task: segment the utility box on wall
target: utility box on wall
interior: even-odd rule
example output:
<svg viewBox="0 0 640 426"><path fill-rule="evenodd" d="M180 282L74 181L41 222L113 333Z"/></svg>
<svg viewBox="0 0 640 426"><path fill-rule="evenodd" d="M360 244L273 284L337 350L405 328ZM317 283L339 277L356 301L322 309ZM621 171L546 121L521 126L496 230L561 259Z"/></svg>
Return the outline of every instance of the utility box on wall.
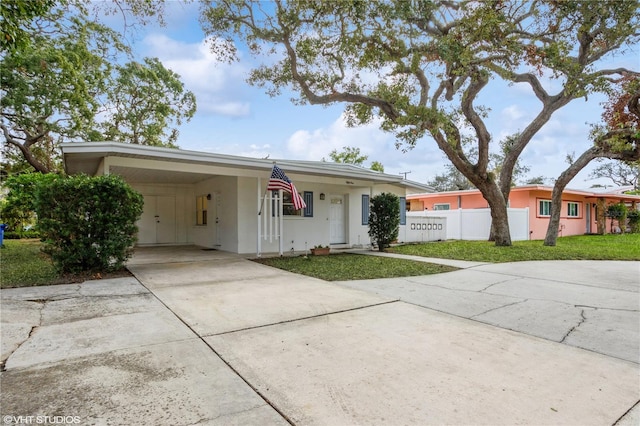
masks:
<svg viewBox="0 0 640 426"><path fill-rule="evenodd" d="M414 216L407 215L405 229L405 237L404 242L421 242L446 240L446 218L440 217Z"/></svg>

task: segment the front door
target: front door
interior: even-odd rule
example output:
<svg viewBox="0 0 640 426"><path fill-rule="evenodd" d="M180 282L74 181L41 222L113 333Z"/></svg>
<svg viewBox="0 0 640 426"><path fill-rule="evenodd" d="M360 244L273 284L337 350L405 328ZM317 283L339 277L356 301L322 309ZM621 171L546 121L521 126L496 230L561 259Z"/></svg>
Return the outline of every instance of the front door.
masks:
<svg viewBox="0 0 640 426"><path fill-rule="evenodd" d="M345 216L344 209L344 195L330 195L330 244L342 244L346 243L345 221L344 216Z"/></svg>
<svg viewBox="0 0 640 426"><path fill-rule="evenodd" d="M154 196L144 196L144 204L143 213L138 224L139 229L138 240L138 244L170 244L176 242L176 209L174 196Z"/></svg>

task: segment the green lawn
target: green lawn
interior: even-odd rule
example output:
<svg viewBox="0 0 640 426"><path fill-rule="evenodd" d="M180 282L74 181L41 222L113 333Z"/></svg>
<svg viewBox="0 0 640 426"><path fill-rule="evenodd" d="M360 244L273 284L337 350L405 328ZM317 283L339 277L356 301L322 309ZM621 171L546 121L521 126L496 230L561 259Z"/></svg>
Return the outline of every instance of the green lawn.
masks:
<svg viewBox="0 0 640 426"><path fill-rule="evenodd" d="M440 258L499 263L535 260L640 260L640 234L625 234L621 235L604 235L576 236L559 238L556 247L544 247L541 241L530 241L514 242L513 247L497 247L492 243L484 241L450 241L398 246L387 250L395 253ZM396 277L434 274L456 270L451 267L415 261L351 254L336 254L329 256L289 257L255 259L255 261L286 270L331 281ZM98 277L90 275L59 275L47 256L41 252L42 244L36 240L4 240L4 246L0 251L0 288L44 285L75 282ZM129 274L126 270L108 276L124 276Z"/></svg>
<svg viewBox="0 0 640 426"><path fill-rule="evenodd" d="M60 278L48 256L41 252L42 243L37 240L4 240L4 246L0 250L0 288L44 285L58 283Z"/></svg>
<svg viewBox="0 0 640 426"><path fill-rule="evenodd" d="M397 246L387 250L394 253L415 255L427 257L452 259L498 263L537 260L640 260L640 234L609 234L607 235L590 235L563 237L558 238L556 247L544 247L542 241L517 241L510 247L496 247L493 243L485 241L449 241Z"/></svg>
<svg viewBox="0 0 640 426"><path fill-rule="evenodd" d="M131 275L127 270L98 274L87 273L75 274L61 274L57 272L49 257L41 251L43 244L38 240L5 240L4 245L0 250L0 288L22 287L81 282L87 280L102 278L113 278Z"/></svg>
<svg viewBox="0 0 640 426"><path fill-rule="evenodd" d="M318 278L329 281L351 280L426 275L452 271L458 268L416 261L355 254L333 254L328 256L286 257L253 259L257 262L288 271Z"/></svg>

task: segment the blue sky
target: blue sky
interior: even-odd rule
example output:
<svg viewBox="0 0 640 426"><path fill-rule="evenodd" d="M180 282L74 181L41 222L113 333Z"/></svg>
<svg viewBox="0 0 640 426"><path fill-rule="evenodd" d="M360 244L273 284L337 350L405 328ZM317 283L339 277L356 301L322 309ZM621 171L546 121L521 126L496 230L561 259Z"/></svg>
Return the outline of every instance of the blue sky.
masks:
<svg viewBox="0 0 640 426"><path fill-rule="evenodd" d="M250 86L244 81L255 59L241 52L241 61L233 64L221 63L207 48L198 19L198 3L185 4L168 0L166 7L166 26L150 25L141 29L132 40L135 57L158 57L165 66L180 74L187 89L195 93L199 109L193 119L179 128L178 146L184 149L263 158L317 160L325 159L333 149L341 150L343 146L358 147L368 158L367 165L372 161L380 161L389 175L408 172L407 179L424 182L443 172L448 161L430 138L421 139L414 149L405 153L396 149L393 135L384 133L374 124L356 128L347 128L342 119L343 105L327 106L293 106L286 94L271 99L262 89ZM529 175L556 178L567 166L565 159L568 153L574 152L578 155L589 146L589 123L600 122L602 96L590 96L588 100L578 99L556 113L524 151L521 162L531 168ZM523 128L538 110L539 104L524 84L509 87L496 85L480 99L491 109L489 124L493 137L496 141ZM595 183L610 184L607 180L588 180L593 163L569 184L569 188L586 189ZM632 53L614 58L615 65L635 69L640 69L638 48Z"/></svg>

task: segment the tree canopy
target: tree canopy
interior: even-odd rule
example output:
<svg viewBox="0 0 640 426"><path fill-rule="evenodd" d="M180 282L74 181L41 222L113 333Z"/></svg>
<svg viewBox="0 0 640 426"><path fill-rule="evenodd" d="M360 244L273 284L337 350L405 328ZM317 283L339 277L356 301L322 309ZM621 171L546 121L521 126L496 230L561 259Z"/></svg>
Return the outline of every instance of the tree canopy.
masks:
<svg viewBox="0 0 640 426"><path fill-rule="evenodd" d="M344 146L342 151L338 152L337 149L332 150L329 155L330 159L334 162L339 163L351 164L364 167L364 163L368 158L368 156L361 154L360 148L354 147ZM370 169L379 172L384 172L384 167L382 163L378 161L373 161L370 166ZM324 157L322 161L326 161Z"/></svg>
<svg viewBox="0 0 640 426"><path fill-rule="evenodd" d="M156 59L147 58L141 63L129 61L130 51L119 33L90 18L88 11L80 7L76 9L60 6L43 9L21 22L20 30L28 36L29 42L17 43L0 57L0 128L2 132L4 157L19 171L26 169L20 164L25 162L35 171L46 173L60 170L61 166L58 145L63 142L103 140L107 139L140 144L175 146L178 125L192 117L195 110L195 96L190 92L186 91L177 74L167 69ZM131 0L125 4L137 5L138 0Z"/></svg>
<svg viewBox="0 0 640 426"><path fill-rule="evenodd" d="M360 125L381 117L381 130L395 133L399 147L410 148L427 136L434 141L453 165L481 192L491 207L493 236L497 245L511 245L506 209L514 168L523 150L554 113L575 99L606 88L611 78L629 70L602 67L602 61L609 53L621 51L638 40L637 1L494 1L373 1L329 2L276 0L268 5L260 1L227 0L204 5L201 18L204 30L214 41L210 46L220 57L232 60L237 57L237 42L256 55L265 55L263 63L251 71L249 82L265 88L270 95L277 95L286 89L298 94L296 102L314 104L345 103L349 125ZM493 138L485 120L490 112L479 102L480 94L487 91L492 78L527 86L540 105L529 124L515 135L498 176L490 170L490 149ZM465 138L472 138L477 158L470 158L463 145ZM543 82L547 77L557 81L549 90Z"/></svg>

